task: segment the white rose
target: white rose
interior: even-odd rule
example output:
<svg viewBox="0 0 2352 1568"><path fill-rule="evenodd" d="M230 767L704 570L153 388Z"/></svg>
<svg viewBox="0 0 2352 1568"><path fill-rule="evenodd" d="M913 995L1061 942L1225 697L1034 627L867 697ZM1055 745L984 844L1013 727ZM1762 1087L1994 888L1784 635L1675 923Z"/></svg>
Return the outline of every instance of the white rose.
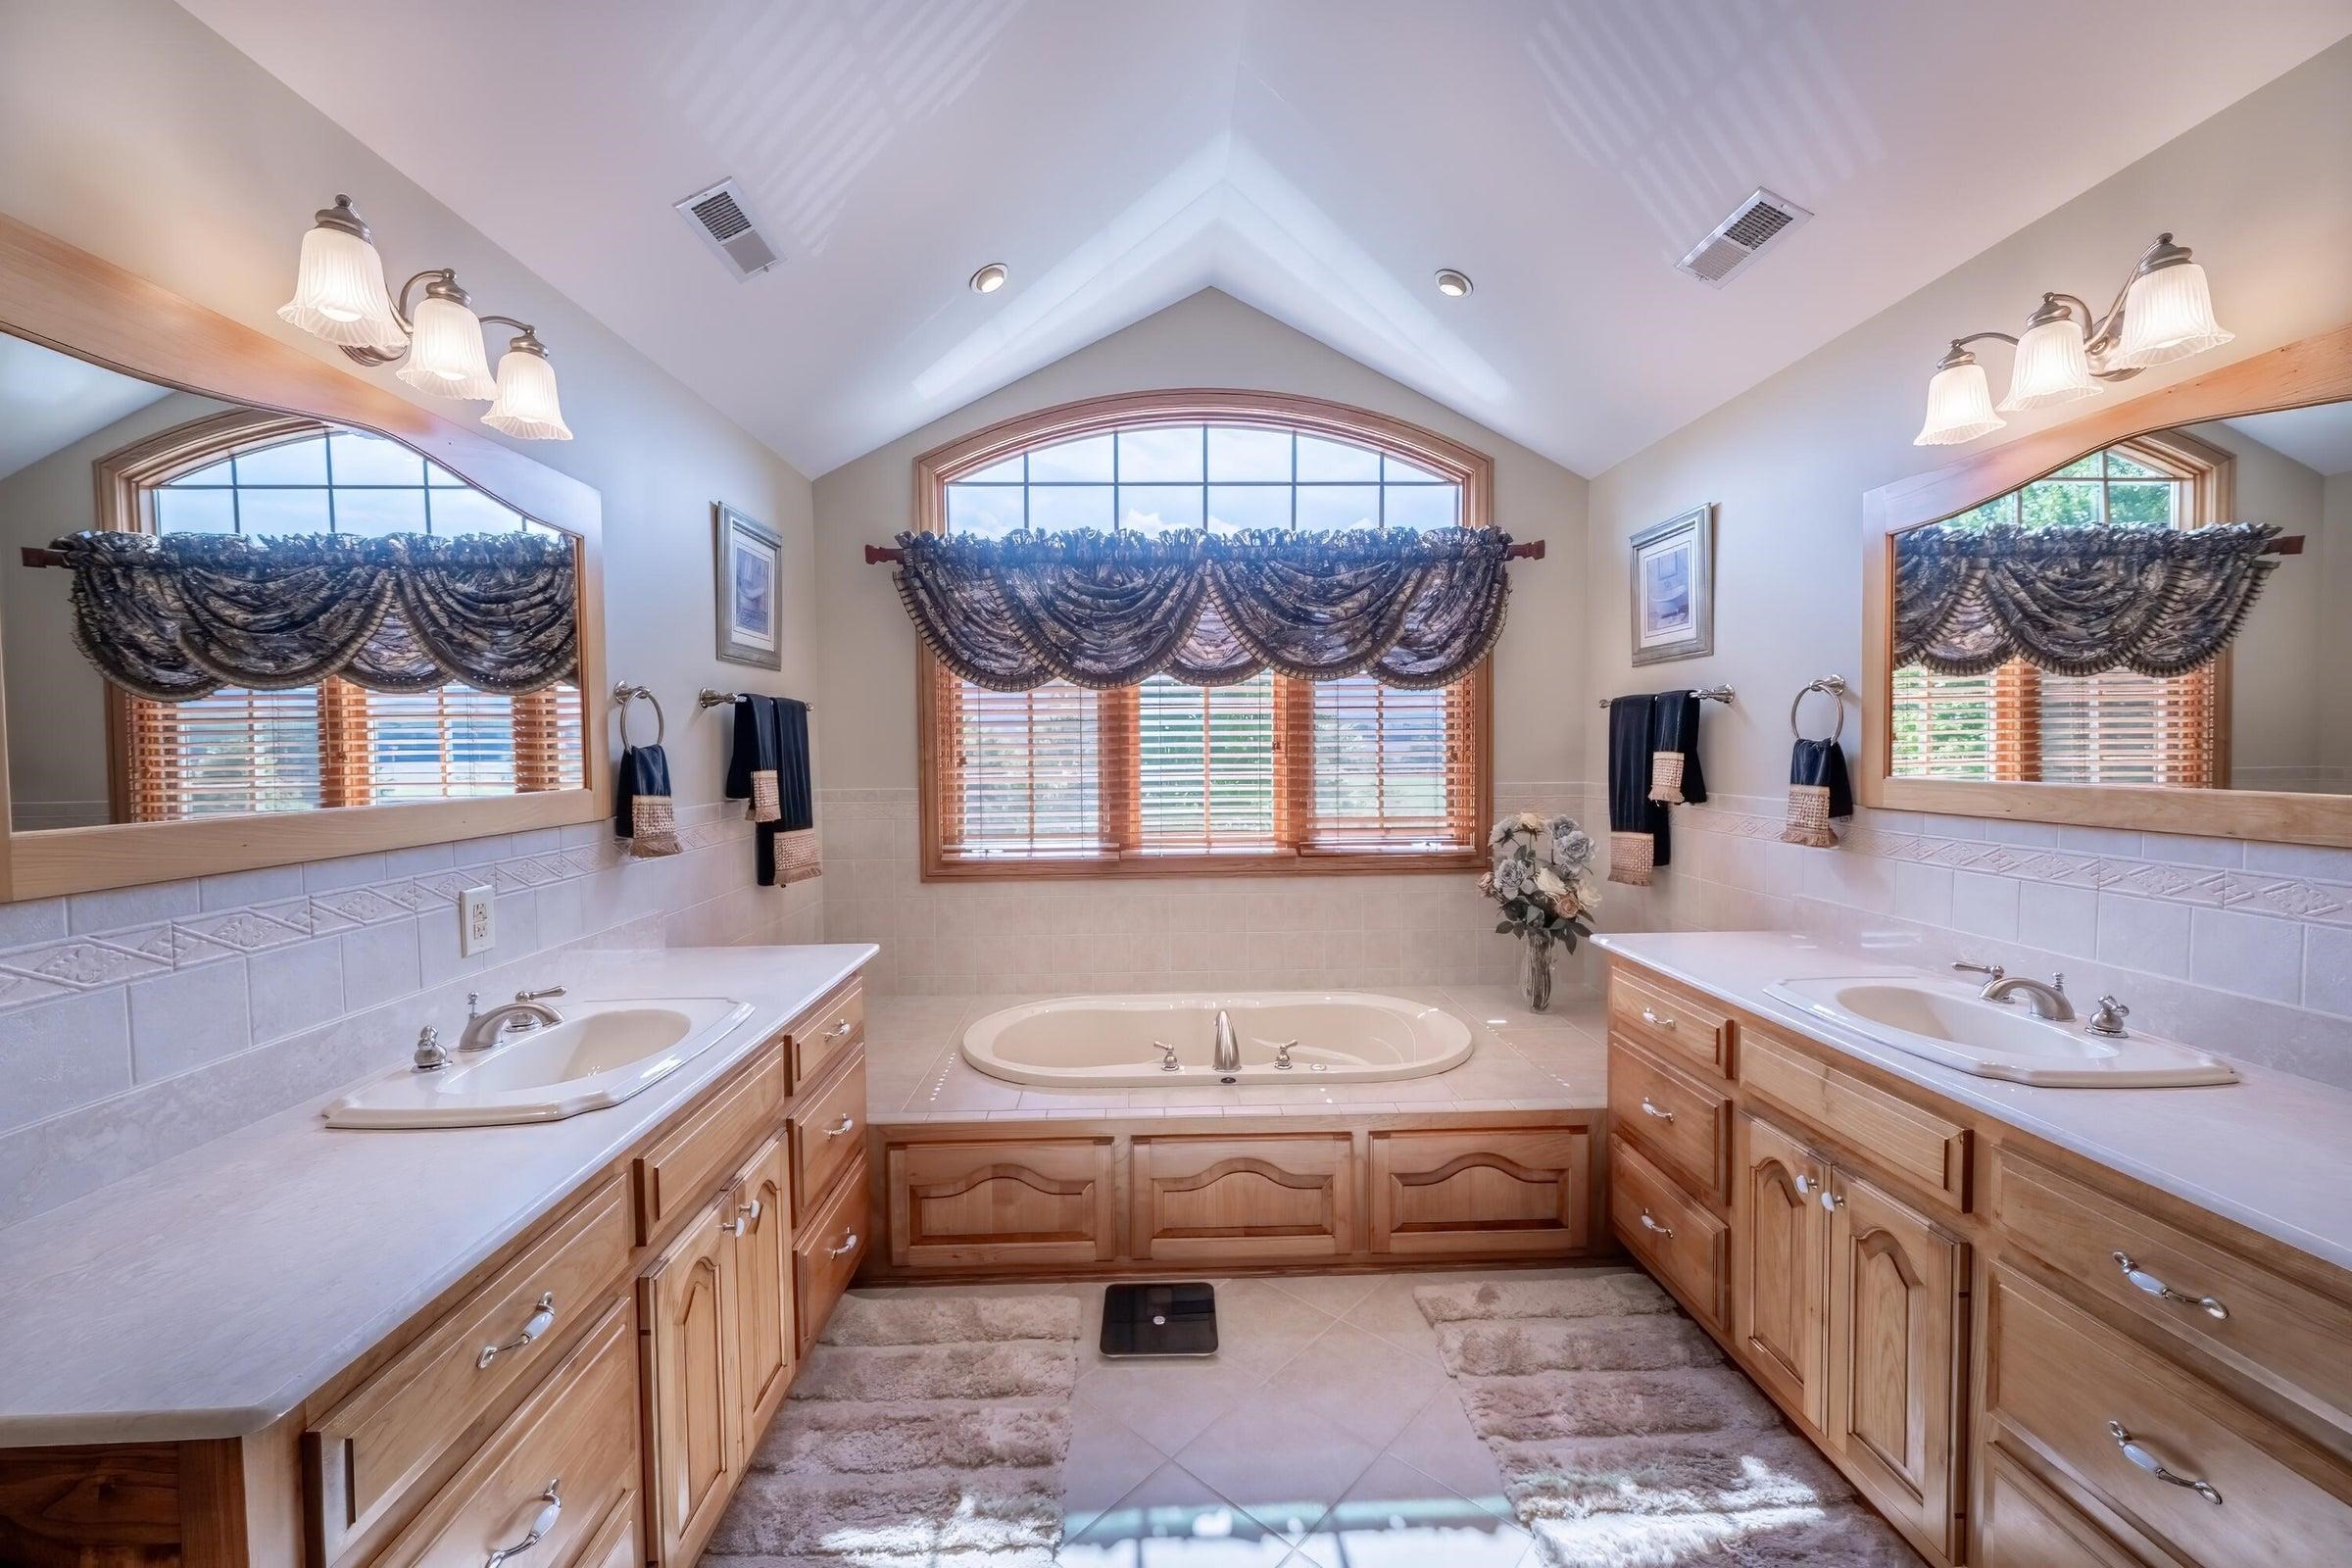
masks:
<svg viewBox="0 0 2352 1568"><path fill-rule="evenodd" d="M1523 811L1516 817L1516 824L1519 830L1532 834L1541 833L1545 825L1544 819L1534 811Z"/></svg>
<svg viewBox="0 0 2352 1568"><path fill-rule="evenodd" d="M1549 867L1540 867L1536 875L1536 887L1548 898L1559 899L1569 892L1569 886Z"/></svg>

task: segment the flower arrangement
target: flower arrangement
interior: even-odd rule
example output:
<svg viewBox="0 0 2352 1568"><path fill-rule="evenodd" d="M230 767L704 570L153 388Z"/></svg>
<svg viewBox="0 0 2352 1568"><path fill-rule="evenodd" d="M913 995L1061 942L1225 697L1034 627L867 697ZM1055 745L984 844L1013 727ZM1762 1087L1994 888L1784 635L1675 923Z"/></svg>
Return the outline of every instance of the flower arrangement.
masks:
<svg viewBox="0 0 2352 1568"><path fill-rule="evenodd" d="M1592 935L1589 917L1600 905L1601 887L1593 868L1597 846L1572 817L1521 812L1498 821L1488 836L1494 863L1479 881L1480 892L1497 903L1501 915L1496 932L1522 938L1522 986L1531 1007L1540 1011L1548 1007L1556 944L1572 953L1579 938Z"/></svg>

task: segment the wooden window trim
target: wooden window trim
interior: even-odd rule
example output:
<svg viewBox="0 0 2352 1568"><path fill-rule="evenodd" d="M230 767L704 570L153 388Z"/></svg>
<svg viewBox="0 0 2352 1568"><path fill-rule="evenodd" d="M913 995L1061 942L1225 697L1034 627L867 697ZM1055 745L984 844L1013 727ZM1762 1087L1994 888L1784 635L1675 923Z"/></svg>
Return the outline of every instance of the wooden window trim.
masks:
<svg viewBox="0 0 2352 1568"><path fill-rule="evenodd" d="M1373 447L1413 463L1460 488L1462 526L1488 527L1493 506L1493 464L1488 456L1435 432L1371 411L1310 397L1231 389L1184 388L1122 394L1065 404L1002 421L925 452L914 459L915 526L920 532L945 532L947 486L956 479L1035 447L1101 433L1157 425L1206 423L1296 431ZM1266 852L1202 855L1123 853L985 861L950 858L942 841L941 803L958 763L938 745L943 668L927 649L917 647L916 691L921 876L926 881L1271 876L1302 871L1338 875L1449 874L1486 867L1487 852L1475 842L1460 851L1382 853L1280 849ZM1133 781L1123 775L1137 710L1131 694L1110 692L1100 703L1105 824L1113 844L1130 848L1140 842L1140 824L1132 820ZM1294 710L1305 706L1285 701L1277 676L1276 835L1291 845L1307 810L1312 776L1294 760L1311 755L1311 735ZM1473 817L1481 826L1493 816L1493 681L1491 658L1467 677L1473 724Z"/></svg>

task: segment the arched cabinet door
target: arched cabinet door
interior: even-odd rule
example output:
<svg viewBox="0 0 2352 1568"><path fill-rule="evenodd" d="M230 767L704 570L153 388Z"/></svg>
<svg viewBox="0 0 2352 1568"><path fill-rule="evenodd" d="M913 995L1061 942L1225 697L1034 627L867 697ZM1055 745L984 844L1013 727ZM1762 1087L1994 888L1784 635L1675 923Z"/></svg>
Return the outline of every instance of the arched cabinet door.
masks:
<svg viewBox="0 0 2352 1568"><path fill-rule="evenodd" d="M1737 1129L1734 1200L1733 1326L1738 1346L1755 1376L1817 1431L1825 1424L1829 1213L1820 1202L1826 1166L1803 1145L1771 1122L1742 1111Z"/></svg>
<svg viewBox="0 0 2352 1568"><path fill-rule="evenodd" d="M1369 1136L1370 1238L1373 1251L1409 1255L1538 1255L1582 1250L1592 1235L1592 1138L1588 1128L1495 1129L1376 1131Z"/></svg>
<svg viewBox="0 0 2352 1568"><path fill-rule="evenodd" d="M1839 1168L1822 1194L1829 1232L1829 1355L1825 1438L1884 1512L1950 1558L1956 1547L1958 1433L1964 1361L1961 1347L1968 1248L1870 1180Z"/></svg>
<svg viewBox="0 0 2352 1568"><path fill-rule="evenodd" d="M699 1554L739 1480L743 1442L738 1378L733 1237L728 1229L736 1201L731 1189L691 1222L638 1281L650 1433L657 1560L665 1566L691 1563Z"/></svg>
<svg viewBox="0 0 2352 1568"><path fill-rule="evenodd" d="M737 1314L736 1348L744 1448L748 1456L780 1407L794 1372L797 1342L794 1317L792 1194L786 1139L780 1135L765 1142L741 1168L733 1185L732 1215L726 1220L733 1253Z"/></svg>

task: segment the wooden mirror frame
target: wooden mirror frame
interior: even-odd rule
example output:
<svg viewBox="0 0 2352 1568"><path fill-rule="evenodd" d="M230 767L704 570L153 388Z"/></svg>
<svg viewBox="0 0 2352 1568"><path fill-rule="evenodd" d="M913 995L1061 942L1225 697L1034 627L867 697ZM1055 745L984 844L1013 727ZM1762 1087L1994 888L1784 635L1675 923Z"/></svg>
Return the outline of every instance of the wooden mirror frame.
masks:
<svg viewBox="0 0 2352 1568"><path fill-rule="evenodd" d="M1894 776L1891 760L1892 597L1895 536L1972 509L2087 456L2133 437L2219 419L2352 399L2352 325L2343 326L2244 360L1870 492L1865 499L1863 581L1863 732L1857 783L1861 804L1878 808L2263 841L2352 847L2352 796L2258 791L1926 779Z"/></svg>
<svg viewBox="0 0 2352 1568"><path fill-rule="evenodd" d="M19 832L11 819L5 701L0 699L0 903L158 882L599 820L610 810L602 604L601 496L595 489L302 350L205 308L0 214L0 331L145 381L256 408L360 427L400 441L514 509L577 539L585 787L522 795Z"/></svg>

